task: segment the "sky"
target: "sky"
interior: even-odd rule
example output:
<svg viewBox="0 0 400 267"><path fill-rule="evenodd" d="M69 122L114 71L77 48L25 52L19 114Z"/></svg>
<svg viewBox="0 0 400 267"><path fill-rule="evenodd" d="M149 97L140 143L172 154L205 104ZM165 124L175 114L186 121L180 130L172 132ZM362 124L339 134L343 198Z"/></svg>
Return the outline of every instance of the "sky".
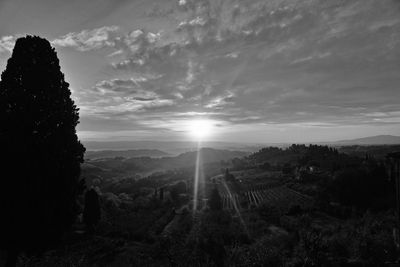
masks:
<svg viewBox="0 0 400 267"><path fill-rule="evenodd" d="M257 143L330 141L384 134L400 135L400 0L160 0L0 0L0 71L4 70L16 39L27 34L46 37L56 49L66 80L70 85L73 99L80 109L80 123L77 129L81 140L111 141L116 140L184 140L192 138L188 133L193 121L204 120L211 125L212 133L208 138L214 141Z"/></svg>

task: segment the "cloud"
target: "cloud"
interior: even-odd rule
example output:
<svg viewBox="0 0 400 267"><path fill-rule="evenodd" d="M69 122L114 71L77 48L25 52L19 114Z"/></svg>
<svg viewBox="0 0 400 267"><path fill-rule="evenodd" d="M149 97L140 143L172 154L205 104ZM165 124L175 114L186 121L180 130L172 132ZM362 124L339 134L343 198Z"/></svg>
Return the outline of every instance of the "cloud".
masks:
<svg viewBox="0 0 400 267"><path fill-rule="evenodd" d="M58 38L52 41L53 45L61 47L67 47L76 49L79 51L87 51L94 50L106 47L113 47L115 44L114 36L119 30L119 26L106 26L104 27L98 28L90 30L84 30L80 32L72 32Z"/></svg>
<svg viewBox="0 0 400 267"><path fill-rule="evenodd" d="M171 4L162 1L150 8L147 14L154 21L162 21L155 27L132 28L127 31L115 26L109 26L68 34L53 41L55 45L83 51L98 49L105 54L115 77L97 81L93 88L80 92L79 97L83 115L120 121L126 130L134 124L158 125L162 120L173 121L185 120L198 116L207 116L230 125L296 125L303 127L318 127L399 124L397 115L400 78L397 72L400 55L400 20L398 16L399 3L389 0L380 1L376 0L333 1L315 0L297 1L275 0L271 1L257 0L250 1L230 0L176 0Z"/></svg>
<svg viewBox="0 0 400 267"><path fill-rule="evenodd" d="M11 53L13 48L14 48L15 42L17 38L16 36L4 36L0 38L0 53Z"/></svg>
<svg viewBox="0 0 400 267"><path fill-rule="evenodd" d="M130 99L141 101L147 101L156 100L160 98L155 92L143 89L143 84L149 81L150 78L144 77L134 77L136 78L124 79L120 79L104 80L99 82L94 86L93 90L103 96L122 96L126 97Z"/></svg>
<svg viewBox="0 0 400 267"><path fill-rule="evenodd" d="M233 124L244 123L299 123L321 126L322 120L329 124L379 123L362 114L367 109L380 110L385 103L395 104L390 94L399 95L394 86L400 82L393 71L400 38L396 12L390 8L377 5L375 1L356 1L338 4L321 1L306 1L299 3L284 1L255 1L249 2L233 1L177 1L179 7L174 16L179 19L174 30L161 35L153 42L149 42L145 31L136 32L132 44L125 47L125 58L113 65L114 69L161 76L155 81L147 83L144 87L158 92L163 96L174 100L174 106L166 109L177 114L188 114L192 111L212 114L216 118ZM175 36L166 41L169 34ZM378 88L386 94L377 93Z"/></svg>
<svg viewBox="0 0 400 267"><path fill-rule="evenodd" d="M174 104L174 99L164 97L157 92L149 89L147 84L153 81L159 79L159 77L151 76L137 76L127 79L115 79L99 81L90 91L86 91L81 93L77 93L78 103L85 107L82 112L87 116L98 117L105 117L109 118L119 116L121 120L136 116L135 114L159 109L164 107L168 107Z"/></svg>

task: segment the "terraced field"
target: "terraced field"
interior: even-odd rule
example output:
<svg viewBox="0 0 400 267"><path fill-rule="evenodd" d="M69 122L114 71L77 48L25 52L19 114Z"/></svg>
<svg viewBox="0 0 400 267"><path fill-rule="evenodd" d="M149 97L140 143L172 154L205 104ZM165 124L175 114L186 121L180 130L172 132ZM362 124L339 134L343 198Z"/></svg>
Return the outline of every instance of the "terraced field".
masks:
<svg viewBox="0 0 400 267"><path fill-rule="evenodd" d="M260 187L242 191L239 193L231 193L226 190L221 190L221 195L224 209L235 209L235 207L245 209L251 206L258 206L264 203L275 205L278 205L282 207L289 207L294 205L298 205L303 208L309 208L312 204L312 198L309 197L295 191L283 185L271 187L272 186Z"/></svg>

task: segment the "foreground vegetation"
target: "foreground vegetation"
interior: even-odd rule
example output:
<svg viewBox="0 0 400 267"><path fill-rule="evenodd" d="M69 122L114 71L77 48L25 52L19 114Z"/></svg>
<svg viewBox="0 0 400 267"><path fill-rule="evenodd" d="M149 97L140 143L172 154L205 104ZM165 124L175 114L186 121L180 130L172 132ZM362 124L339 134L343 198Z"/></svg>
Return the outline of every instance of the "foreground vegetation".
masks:
<svg viewBox="0 0 400 267"><path fill-rule="evenodd" d="M265 148L249 156L230 160L206 163L198 211L192 213L192 193L193 167L164 170L146 176L125 177L121 174L101 176L100 170L89 167L83 171L87 178L87 186L95 188L100 195L101 217L94 233L89 234L82 223L75 223L75 230L66 236L63 245L40 256L26 255L20 259L20 266L330 266L377 266L396 261L396 250L392 233L395 222L393 210L393 186L387 176L382 162L371 155L361 157L340 153L335 149L323 146L294 145L286 149Z"/></svg>

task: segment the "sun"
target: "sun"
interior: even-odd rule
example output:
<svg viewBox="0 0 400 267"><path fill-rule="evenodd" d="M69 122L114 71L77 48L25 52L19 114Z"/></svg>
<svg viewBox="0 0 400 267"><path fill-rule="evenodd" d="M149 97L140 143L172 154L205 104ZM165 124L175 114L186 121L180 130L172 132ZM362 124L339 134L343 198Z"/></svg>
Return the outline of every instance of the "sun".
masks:
<svg viewBox="0 0 400 267"><path fill-rule="evenodd" d="M212 131L213 125L212 121L205 119L200 119L196 120L193 120L189 122L188 127L188 131L190 135L198 141L201 141L205 139L211 135Z"/></svg>

